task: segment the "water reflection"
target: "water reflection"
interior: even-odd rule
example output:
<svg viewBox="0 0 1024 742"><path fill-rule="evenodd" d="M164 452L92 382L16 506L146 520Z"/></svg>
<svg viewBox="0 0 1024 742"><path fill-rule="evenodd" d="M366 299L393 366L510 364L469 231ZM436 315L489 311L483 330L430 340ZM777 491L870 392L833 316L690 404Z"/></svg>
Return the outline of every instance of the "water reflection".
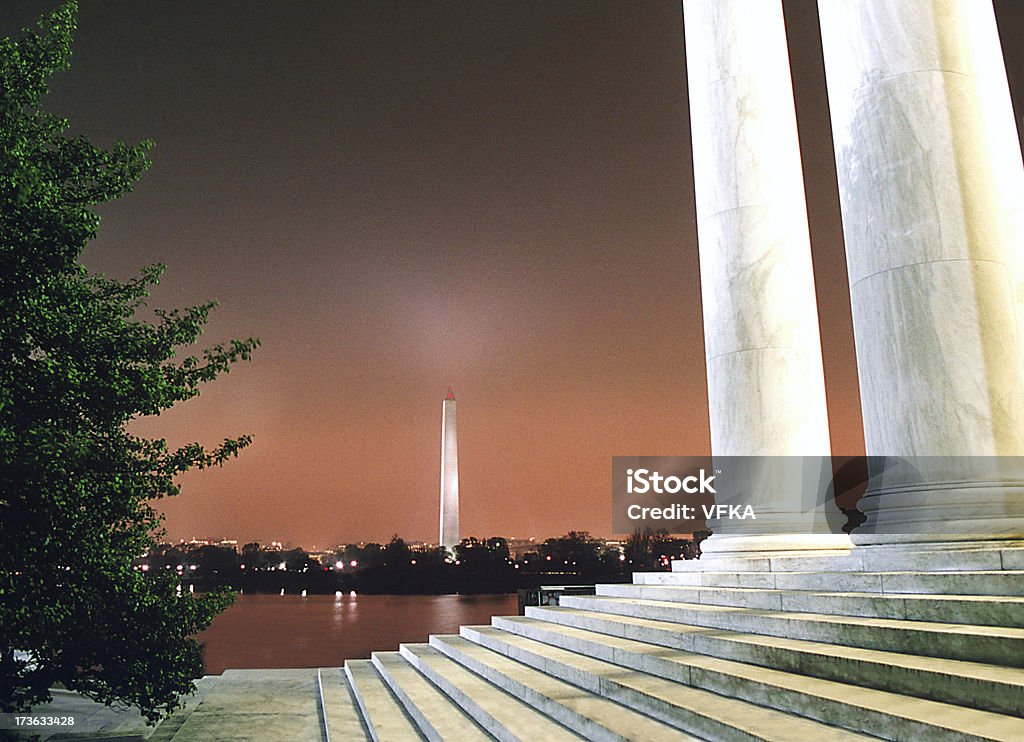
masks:
<svg viewBox="0 0 1024 742"><path fill-rule="evenodd" d="M339 666L347 659L368 658L372 651L395 650L399 643L425 642L429 634L457 633L459 625L488 624L492 615L512 615L517 608L515 595L452 595L430 596L357 595L353 592L346 594L300 596L296 595L239 595L234 605L216 619L211 627L197 637L206 644L206 672L217 674L228 668L265 668Z"/></svg>

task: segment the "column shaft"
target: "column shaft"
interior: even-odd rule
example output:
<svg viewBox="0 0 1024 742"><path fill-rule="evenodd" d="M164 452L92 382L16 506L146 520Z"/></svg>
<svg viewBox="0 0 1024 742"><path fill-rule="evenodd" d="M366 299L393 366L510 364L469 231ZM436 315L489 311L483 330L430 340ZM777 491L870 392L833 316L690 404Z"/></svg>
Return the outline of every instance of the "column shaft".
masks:
<svg viewBox="0 0 1024 742"><path fill-rule="evenodd" d="M1024 455L1024 393L1018 325L1024 205L1024 175L992 5L981 0L824 0L819 7L848 265L867 451L868 455L911 457ZM963 481L965 471L952 464L931 466L922 481L897 483L889 492L870 491L862 503L874 534L854 538L859 543L933 539L986 531L1024 534L1019 487L988 476L986 482Z"/></svg>
<svg viewBox="0 0 1024 742"><path fill-rule="evenodd" d="M712 453L721 456L771 456L830 455L830 446L819 332L800 153L782 7L780 0L684 0L684 21L709 398ZM730 549L764 547L765 539L741 542L734 537ZM717 524L717 536L706 542L709 549L722 548L725 524ZM790 538L783 548L794 548L795 540Z"/></svg>

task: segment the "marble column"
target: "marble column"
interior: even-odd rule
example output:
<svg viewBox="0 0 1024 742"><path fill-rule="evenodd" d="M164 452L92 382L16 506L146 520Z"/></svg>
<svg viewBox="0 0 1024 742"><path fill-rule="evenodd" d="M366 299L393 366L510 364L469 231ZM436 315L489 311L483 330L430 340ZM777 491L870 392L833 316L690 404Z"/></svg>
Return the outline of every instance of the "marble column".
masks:
<svg viewBox="0 0 1024 742"><path fill-rule="evenodd" d="M683 6L712 448L714 456L829 456L830 447L818 322L803 180L781 0L684 0ZM742 535L743 529L714 522L715 535L704 544L704 552L802 548L836 543L838 539L792 535L763 537ZM762 533L767 524L763 518L754 526Z"/></svg>
<svg viewBox="0 0 1024 742"><path fill-rule="evenodd" d="M820 0L819 8L845 238L867 451L874 456L931 457L868 492L860 507L868 515L867 534L853 536L858 544L1020 537L1024 532L1024 500L1015 464L953 459L958 456L1019 456L1024 454L1024 390L1020 336L1021 252L1024 247L1024 173L991 1L980 0Z"/></svg>

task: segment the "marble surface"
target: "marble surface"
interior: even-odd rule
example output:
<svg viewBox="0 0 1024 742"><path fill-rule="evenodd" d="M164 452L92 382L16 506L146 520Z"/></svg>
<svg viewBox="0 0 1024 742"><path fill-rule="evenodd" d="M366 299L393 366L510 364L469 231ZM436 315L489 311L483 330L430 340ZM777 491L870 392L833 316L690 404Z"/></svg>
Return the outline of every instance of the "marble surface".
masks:
<svg viewBox="0 0 1024 742"><path fill-rule="evenodd" d="M579 668L596 677L612 674L610 685L626 686L631 679L622 666L681 685L763 705L769 702L774 709L829 723L841 720L848 729L885 738L922 739L950 733L970 734L981 727L1004 723L1003 718L977 710L952 710L945 704L918 698L910 698L871 688L855 688L845 683L810 677L795 677L790 673L711 656L669 649L654 652L648 643L624 638L608 638L594 632L564 627L552 631L534 621L532 625L520 620L498 628L472 627L473 641L564 678L573 676ZM792 719L775 719L784 724L790 737L811 738L815 729L799 729ZM651 687L649 680L636 685ZM684 698L683 693L673 693L674 698ZM598 664L594 671L585 665Z"/></svg>
<svg viewBox="0 0 1024 742"><path fill-rule="evenodd" d="M504 630L601 656L598 642L611 650L616 662L628 663L623 640L666 648L655 653L649 646L645 659L635 655L647 672L656 671L661 659L672 655L672 648L706 657L721 658L802 675L812 685L817 677L895 693L906 693L975 709L1019 715L1023 707L1021 692L1024 687L1024 671L1016 668L997 667L781 637L688 627L682 631L676 623L598 613L574 612L553 608L537 612L534 618L503 618L495 620L495 626ZM904 699L890 698L887 706L899 710ZM849 687L839 695L851 701L856 691ZM750 671L745 680L756 682L756 671ZM919 732L905 737L909 739L928 737ZM586 643L587 632L593 632L593 639ZM686 674L676 674L682 682Z"/></svg>
<svg viewBox="0 0 1024 742"><path fill-rule="evenodd" d="M781 4L773 0L684 0L684 12L703 305L708 366L712 451L721 455L809 455L829 452L822 364L801 166Z"/></svg>
<svg viewBox="0 0 1024 742"><path fill-rule="evenodd" d="M343 669L339 667L319 668L325 720L330 740L344 740L348 742L367 742L371 739L362 718Z"/></svg>
<svg viewBox="0 0 1024 742"><path fill-rule="evenodd" d="M172 738L177 742L225 742L232 740L286 739L301 742L322 740L321 715L318 707L315 669L295 669L291 670L227 670Z"/></svg>
<svg viewBox="0 0 1024 742"><path fill-rule="evenodd" d="M384 679L370 660L347 660L345 666L345 673L367 728L373 741L392 740L396 742L418 742L422 738L414 722L403 709L388 687Z"/></svg>
<svg viewBox="0 0 1024 742"><path fill-rule="evenodd" d="M416 670L399 652L374 652L371 660L382 677L427 738L431 740L459 740L463 742L488 742L492 738L464 712L460 709L441 691Z"/></svg>
<svg viewBox="0 0 1024 742"><path fill-rule="evenodd" d="M497 739L549 740L570 742L586 739L459 664L433 646L424 644L402 644L399 652L433 683L439 687L482 726Z"/></svg>
<svg viewBox="0 0 1024 742"><path fill-rule="evenodd" d="M820 339L801 162L782 8L779 0L684 0L683 4L709 401L712 454L728 456L829 454L830 450ZM708 550L745 551L755 543L743 534L761 524L736 522L715 524L716 534L707 542ZM795 548L784 539L775 539L771 548ZM726 530L730 533L728 544L720 543Z"/></svg>
<svg viewBox="0 0 1024 742"><path fill-rule="evenodd" d="M935 456L1024 455L1024 349L1021 342L1024 172L991 3L968 0L832 0L819 6L845 238L867 450L868 455ZM1018 484L953 487L940 478L925 497L907 487L883 493L884 501L864 501L873 534L853 535L856 543L923 540L960 533L959 523L973 518L972 530L1010 537L1024 533L1024 492Z"/></svg>
<svg viewBox="0 0 1024 742"><path fill-rule="evenodd" d="M1024 208L1024 175L1003 68L991 5L967 0L872 2L837 0L819 6L849 271L868 454L886 455L975 455L1024 453L1024 402L1016 300L1018 247L1023 236L1013 215Z"/></svg>

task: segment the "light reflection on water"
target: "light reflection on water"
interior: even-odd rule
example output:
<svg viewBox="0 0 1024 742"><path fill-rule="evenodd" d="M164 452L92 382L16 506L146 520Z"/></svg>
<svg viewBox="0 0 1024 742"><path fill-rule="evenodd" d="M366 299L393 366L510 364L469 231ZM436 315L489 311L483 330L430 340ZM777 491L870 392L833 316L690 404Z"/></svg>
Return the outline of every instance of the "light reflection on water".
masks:
<svg viewBox="0 0 1024 742"><path fill-rule="evenodd" d="M235 604L216 619L210 628L197 637L206 645L206 673L218 674L227 668L267 668L340 666L347 659L368 658L371 652L396 650L399 643L425 642L429 634L457 633L460 625L489 624L491 615L514 615L517 608L516 595L442 595L438 596L366 595L350 593L339 595L276 595L251 594L239 595Z"/></svg>

